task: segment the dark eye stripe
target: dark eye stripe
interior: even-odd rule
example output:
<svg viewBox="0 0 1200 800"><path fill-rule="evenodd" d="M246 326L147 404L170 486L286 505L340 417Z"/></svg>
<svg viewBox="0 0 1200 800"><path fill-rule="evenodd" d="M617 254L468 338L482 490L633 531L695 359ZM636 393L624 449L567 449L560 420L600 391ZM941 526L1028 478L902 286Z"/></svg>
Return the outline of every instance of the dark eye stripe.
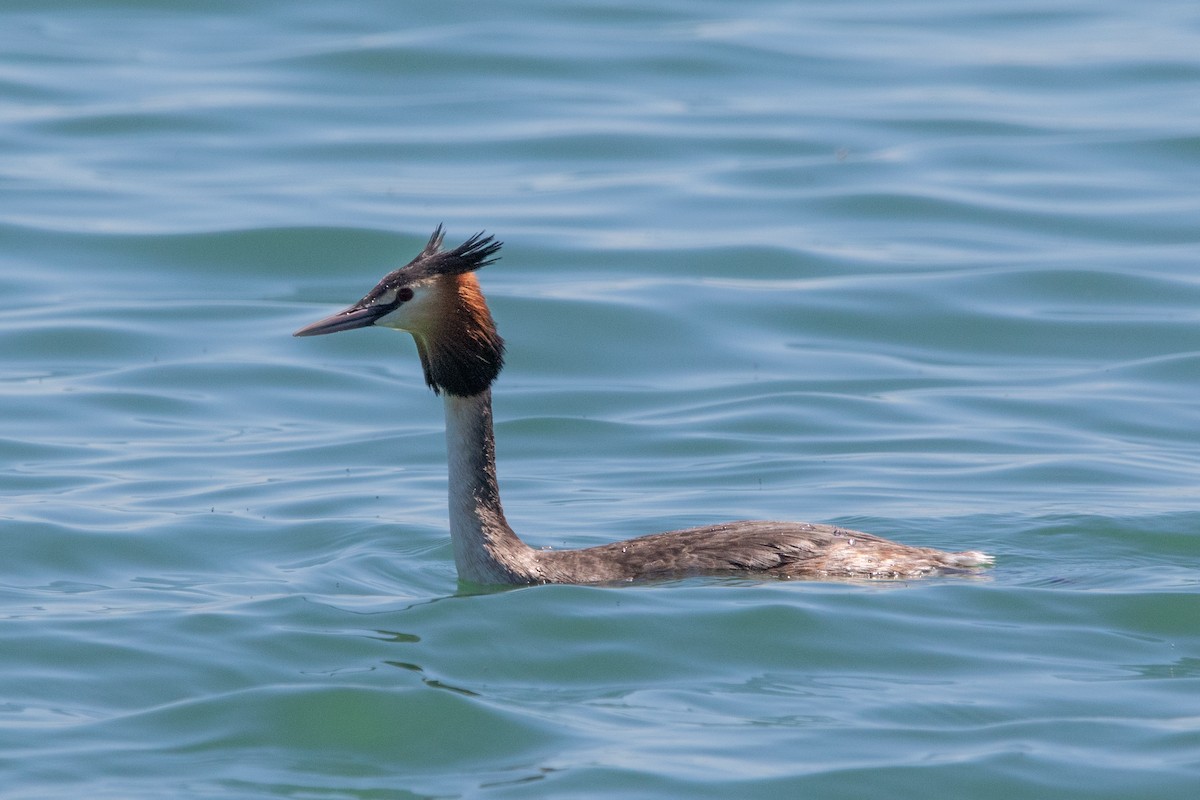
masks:
<svg viewBox="0 0 1200 800"><path fill-rule="evenodd" d="M404 286L397 289L380 286L373 290L361 301L360 305L372 305L385 307L389 310L393 309L402 303L411 300L415 293L410 287Z"/></svg>

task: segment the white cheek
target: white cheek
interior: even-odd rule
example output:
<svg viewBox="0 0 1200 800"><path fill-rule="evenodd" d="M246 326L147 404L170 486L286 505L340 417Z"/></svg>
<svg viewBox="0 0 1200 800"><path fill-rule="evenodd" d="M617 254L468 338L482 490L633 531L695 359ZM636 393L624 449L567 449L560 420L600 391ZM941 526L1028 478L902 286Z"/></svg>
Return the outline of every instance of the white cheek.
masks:
<svg viewBox="0 0 1200 800"><path fill-rule="evenodd" d="M396 309L381 317L375 322L375 326L382 326L411 332L427 328L433 318L434 305L431 301L431 295L427 292L418 292L411 300L401 303Z"/></svg>

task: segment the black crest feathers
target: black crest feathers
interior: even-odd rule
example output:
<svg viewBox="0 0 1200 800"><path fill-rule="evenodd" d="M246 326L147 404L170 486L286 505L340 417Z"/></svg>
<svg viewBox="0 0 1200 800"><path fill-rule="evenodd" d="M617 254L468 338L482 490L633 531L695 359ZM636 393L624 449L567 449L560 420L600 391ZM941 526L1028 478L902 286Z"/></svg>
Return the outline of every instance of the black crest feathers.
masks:
<svg viewBox="0 0 1200 800"><path fill-rule="evenodd" d="M440 223L433 233L422 251L405 269L418 273L422 276L445 275L456 275L477 270L498 260L497 254L502 246L502 242L496 241L494 237L481 231L473 235L460 245L451 250L445 251L441 249L444 237L444 228Z"/></svg>

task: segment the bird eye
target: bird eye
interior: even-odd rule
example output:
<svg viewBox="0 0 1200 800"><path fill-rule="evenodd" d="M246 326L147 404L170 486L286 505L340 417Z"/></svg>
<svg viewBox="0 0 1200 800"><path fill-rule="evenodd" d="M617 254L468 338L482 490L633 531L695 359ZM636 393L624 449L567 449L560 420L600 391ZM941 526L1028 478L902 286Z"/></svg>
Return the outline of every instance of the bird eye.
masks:
<svg viewBox="0 0 1200 800"><path fill-rule="evenodd" d="M401 287L397 294L397 299L401 302L406 302L412 299L414 295L414 293L412 289L408 287Z"/></svg>

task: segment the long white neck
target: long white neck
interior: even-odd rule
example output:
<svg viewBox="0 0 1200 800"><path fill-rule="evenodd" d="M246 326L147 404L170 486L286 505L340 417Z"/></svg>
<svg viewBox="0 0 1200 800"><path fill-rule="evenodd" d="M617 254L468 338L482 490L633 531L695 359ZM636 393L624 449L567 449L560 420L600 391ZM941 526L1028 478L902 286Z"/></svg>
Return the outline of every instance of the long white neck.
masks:
<svg viewBox="0 0 1200 800"><path fill-rule="evenodd" d="M496 475L491 400L491 390L466 397L445 393L446 433L449 479L449 520L455 560L460 579L485 584L536 582L536 552L522 542L507 524L502 508Z"/></svg>

